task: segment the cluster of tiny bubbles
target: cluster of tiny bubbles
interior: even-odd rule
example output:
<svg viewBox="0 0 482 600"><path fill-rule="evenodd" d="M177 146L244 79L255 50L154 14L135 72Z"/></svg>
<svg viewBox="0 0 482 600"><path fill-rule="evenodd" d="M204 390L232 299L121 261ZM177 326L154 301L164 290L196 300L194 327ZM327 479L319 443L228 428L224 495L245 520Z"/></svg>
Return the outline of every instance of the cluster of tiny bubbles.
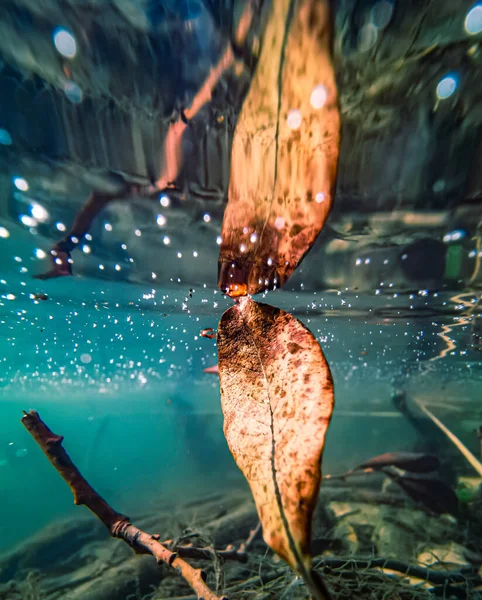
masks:
<svg viewBox="0 0 482 600"><path fill-rule="evenodd" d="M48 296L31 293L34 283L22 281L23 291L18 285L18 280L12 277L10 281L0 280L5 293L0 294L0 329L5 329L7 345L16 352L6 352L2 362L8 386L18 385L21 389L33 391L34 386L72 386L79 391L86 386L106 395L125 390L126 382L133 389L161 386L163 380L186 376L186 369L194 371L198 379L204 377L209 386L213 385L212 377L202 375L202 369L216 362L214 342L209 342L198 335L206 327L215 327L220 315L219 292L208 288L205 284L186 293L186 286L179 281L179 285L171 288L145 290L142 286L119 287L106 289L92 281L77 282L75 297L70 297L68 291L56 300L55 293ZM15 257L15 262L23 264L23 257ZM43 255L38 248L36 254L40 259ZM116 301L122 295L123 302ZM24 365L18 369L19 361Z"/></svg>
<svg viewBox="0 0 482 600"><path fill-rule="evenodd" d="M75 388L82 394L86 386L103 394L116 394L126 389L126 379L131 389L150 389L165 380L185 376L186 369L211 386L216 384L216 380L202 372L203 368L211 366L216 362L215 345L198 336L200 329L215 326L220 316L219 292L204 285L186 294L186 285L178 278L170 278L175 290L151 289L147 292L134 285L127 287L113 282L107 289L93 280L75 280L75 294L69 286L70 279L52 283L47 294L41 293L42 286L30 279L28 260L45 259L48 252L35 246L33 239L25 244L25 254L13 257L16 275L0 280L0 329L5 329L7 347L2 361L5 377L0 377L1 383L19 391L32 391L39 384L45 389L54 386ZM28 199L30 215L23 215L22 223L35 227L38 221L51 219L48 213L38 202ZM88 233L81 248L87 254L92 251L88 243L93 237ZM66 231L66 225L53 219L52 225L59 231ZM6 240L9 236L8 228L1 227L0 237ZM188 254L197 260L201 253L194 248ZM105 231L111 232L114 228L110 223L104 222ZM201 221L208 223L211 215L204 213ZM166 246L172 242L168 236L162 236ZM127 303L117 301L119 297L132 299ZM111 269L118 271L123 267L116 263ZM106 267L99 263L98 268L103 271ZM122 249L127 250L127 244L121 244ZM122 286L113 290L112 285Z"/></svg>

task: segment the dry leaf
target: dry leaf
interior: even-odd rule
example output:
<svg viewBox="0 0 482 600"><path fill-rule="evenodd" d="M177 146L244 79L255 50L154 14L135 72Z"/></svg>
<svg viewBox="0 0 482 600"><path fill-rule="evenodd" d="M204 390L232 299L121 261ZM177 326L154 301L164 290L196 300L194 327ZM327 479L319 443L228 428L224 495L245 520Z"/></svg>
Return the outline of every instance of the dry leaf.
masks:
<svg viewBox="0 0 482 600"><path fill-rule="evenodd" d="M326 221L332 205L337 170L340 139L340 121L337 92L332 61L331 18L328 0L277 0L272 2L257 69L237 123L232 150L229 195L222 228L218 281L220 289L232 296L252 294L284 284L309 250Z"/></svg>
<svg viewBox="0 0 482 600"><path fill-rule="evenodd" d="M298 320L284 311L243 297L222 316L218 330L219 371L225 435L231 452L250 485L262 525L264 538L267 544L304 577L311 567L310 547L312 515L317 501L321 477L321 461L326 432L331 418L334 402L333 383L328 364L318 343L310 331ZM319 599L327 596L315 595Z"/></svg>

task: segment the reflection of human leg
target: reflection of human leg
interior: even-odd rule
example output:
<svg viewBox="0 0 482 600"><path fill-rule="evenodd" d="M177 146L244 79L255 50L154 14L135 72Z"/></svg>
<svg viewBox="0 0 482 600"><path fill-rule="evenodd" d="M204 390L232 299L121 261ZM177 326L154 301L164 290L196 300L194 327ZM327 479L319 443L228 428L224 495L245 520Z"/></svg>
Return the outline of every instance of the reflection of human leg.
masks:
<svg viewBox="0 0 482 600"><path fill-rule="evenodd" d="M257 5L256 0L248 0L239 21L234 38L225 48L219 60L211 69L205 80L193 99L190 105L182 111L180 119L170 125L164 144L164 166L161 170L161 174L154 186L150 187L150 191L160 190L171 185L177 178L183 165L182 142L184 134L190 121L198 114L202 107L210 102L214 91L220 79L227 71L235 66L236 62L235 50L238 51L246 39L252 23Z"/></svg>
<svg viewBox="0 0 482 600"><path fill-rule="evenodd" d="M70 275L72 274L70 253L80 242L85 235L89 230L93 221L109 202L115 199L121 199L126 197L126 192L114 196L100 192L93 191L75 218L71 228L67 234L53 246L50 252L51 256L52 266L51 270L43 274L34 277L38 279L47 279Z"/></svg>

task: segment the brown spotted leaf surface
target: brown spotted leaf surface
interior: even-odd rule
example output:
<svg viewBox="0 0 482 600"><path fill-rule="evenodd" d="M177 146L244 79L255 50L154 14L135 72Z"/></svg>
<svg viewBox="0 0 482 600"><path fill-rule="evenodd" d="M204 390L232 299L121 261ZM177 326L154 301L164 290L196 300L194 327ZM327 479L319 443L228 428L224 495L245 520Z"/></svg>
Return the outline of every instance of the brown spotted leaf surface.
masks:
<svg viewBox="0 0 482 600"><path fill-rule="evenodd" d="M331 418L334 402L333 384L328 364L318 343L310 331L294 317L282 310L244 297L224 313L218 328L219 371L225 436L232 454L251 487L261 522L266 543L290 565L301 573L310 569L311 520L318 496L321 477L321 461L326 432Z"/></svg>
<svg viewBox="0 0 482 600"><path fill-rule="evenodd" d="M333 200L340 142L340 121L337 92L332 59L331 15L328 0L277 0L271 3L257 69L237 123L232 149L230 184L221 237L218 283L223 292L234 291L230 295L252 294L284 284L311 247L329 215ZM322 85L327 99L321 107L312 106L312 92ZM300 112L301 124L295 129L289 128L289 116L292 110Z"/></svg>

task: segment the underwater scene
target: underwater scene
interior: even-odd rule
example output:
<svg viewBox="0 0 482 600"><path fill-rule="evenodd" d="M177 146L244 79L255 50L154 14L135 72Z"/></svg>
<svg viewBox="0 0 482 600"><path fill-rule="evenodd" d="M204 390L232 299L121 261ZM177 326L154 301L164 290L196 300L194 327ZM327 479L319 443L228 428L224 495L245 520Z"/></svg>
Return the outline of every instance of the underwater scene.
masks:
<svg viewBox="0 0 482 600"><path fill-rule="evenodd" d="M0 600L428 600L432 598L482 600L482 2L462 0L0 0Z"/></svg>

